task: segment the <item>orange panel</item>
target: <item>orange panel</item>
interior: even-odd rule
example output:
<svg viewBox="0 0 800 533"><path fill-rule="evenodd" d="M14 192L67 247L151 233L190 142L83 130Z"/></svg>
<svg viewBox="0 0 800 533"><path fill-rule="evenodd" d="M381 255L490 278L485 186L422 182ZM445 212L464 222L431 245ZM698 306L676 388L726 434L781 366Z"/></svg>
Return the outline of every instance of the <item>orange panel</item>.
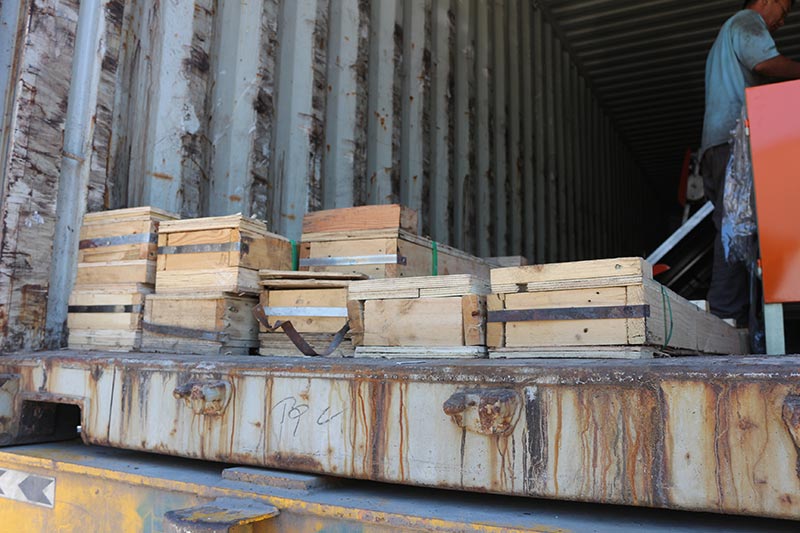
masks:
<svg viewBox="0 0 800 533"><path fill-rule="evenodd" d="M751 88L747 90L747 102L750 125L751 143L761 250L765 299L766 303L800 302L800 104L800 80Z"/></svg>

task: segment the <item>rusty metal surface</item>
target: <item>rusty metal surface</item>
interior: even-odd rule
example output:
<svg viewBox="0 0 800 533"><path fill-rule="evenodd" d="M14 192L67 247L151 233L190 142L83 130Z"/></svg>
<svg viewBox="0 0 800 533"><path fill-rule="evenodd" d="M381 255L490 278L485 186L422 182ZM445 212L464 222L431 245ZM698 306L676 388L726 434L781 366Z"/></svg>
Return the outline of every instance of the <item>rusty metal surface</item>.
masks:
<svg viewBox="0 0 800 533"><path fill-rule="evenodd" d="M798 460L800 396L800 357L762 358L693 357L642 361L545 360L529 361L455 361L321 360L243 357L208 359L183 355L158 359L142 355L87 355L64 351L2 358L0 373L20 376L19 395L36 391L39 402L45 397L82 399L82 438L88 443L195 458L380 481L503 494L800 519L800 472Z"/></svg>

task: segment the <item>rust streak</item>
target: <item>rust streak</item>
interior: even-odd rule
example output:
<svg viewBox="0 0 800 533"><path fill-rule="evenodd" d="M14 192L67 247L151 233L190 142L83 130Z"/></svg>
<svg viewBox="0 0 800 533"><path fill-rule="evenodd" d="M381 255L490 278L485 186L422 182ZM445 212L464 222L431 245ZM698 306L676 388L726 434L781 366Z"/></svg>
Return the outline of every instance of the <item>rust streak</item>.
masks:
<svg viewBox="0 0 800 533"><path fill-rule="evenodd" d="M555 495L557 496L559 492L558 472L562 425L562 400L561 395L557 393L556 396L556 411L557 409L556 418L557 416L556 425L556 431L554 447L554 461L553 466L554 472L553 476Z"/></svg>
<svg viewBox="0 0 800 533"><path fill-rule="evenodd" d="M168 174L157 172L153 172L149 174L157 179L168 180L170 181L174 179L174 177Z"/></svg>

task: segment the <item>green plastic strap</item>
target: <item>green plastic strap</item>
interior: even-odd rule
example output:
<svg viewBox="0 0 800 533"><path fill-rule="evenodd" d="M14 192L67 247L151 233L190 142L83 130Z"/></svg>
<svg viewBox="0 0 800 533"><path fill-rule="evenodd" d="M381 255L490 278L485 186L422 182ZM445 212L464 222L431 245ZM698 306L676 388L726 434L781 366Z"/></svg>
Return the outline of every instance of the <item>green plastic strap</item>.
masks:
<svg viewBox="0 0 800 533"><path fill-rule="evenodd" d="M665 288L662 284L661 288L662 298L662 307L664 315L664 326L665 340L663 346L665 348L667 347L673 334L674 324L671 303ZM669 326L667 326L667 310L669 315Z"/></svg>
<svg viewBox="0 0 800 533"><path fill-rule="evenodd" d="M436 241L432 241L432 276L438 276L438 245Z"/></svg>
<svg viewBox="0 0 800 533"><path fill-rule="evenodd" d="M299 245L295 240L291 240L292 256L292 271L299 271Z"/></svg>

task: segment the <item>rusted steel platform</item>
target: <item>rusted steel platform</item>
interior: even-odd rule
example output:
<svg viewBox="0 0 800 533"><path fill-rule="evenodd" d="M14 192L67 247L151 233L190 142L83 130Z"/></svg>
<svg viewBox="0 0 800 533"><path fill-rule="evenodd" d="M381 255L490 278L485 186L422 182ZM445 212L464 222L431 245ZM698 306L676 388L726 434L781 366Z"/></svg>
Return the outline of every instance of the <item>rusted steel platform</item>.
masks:
<svg viewBox="0 0 800 533"><path fill-rule="evenodd" d="M760 358L688 358L641 361L575 360L482 360L462 361L325 360L258 357L217 357L85 354L65 351L5 356L0 361L0 438L3 444L52 440L68 430L63 423L73 405L80 407L81 437L88 443L195 458L405 484L534 497L800 519L800 357Z"/></svg>

